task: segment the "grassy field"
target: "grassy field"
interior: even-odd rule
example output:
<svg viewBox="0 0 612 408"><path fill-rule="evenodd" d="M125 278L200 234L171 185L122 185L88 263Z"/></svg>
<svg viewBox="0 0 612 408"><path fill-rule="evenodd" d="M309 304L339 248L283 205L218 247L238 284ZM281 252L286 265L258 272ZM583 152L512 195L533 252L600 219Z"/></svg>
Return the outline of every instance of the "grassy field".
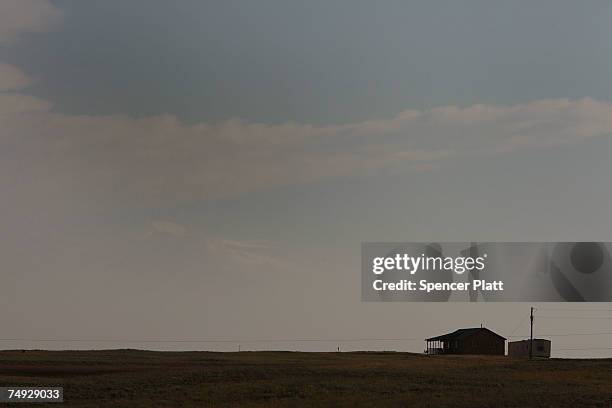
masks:
<svg viewBox="0 0 612 408"><path fill-rule="evenodd" d="M157 352L130 350L109 351L0 351L0 386L64 386L65 406L88 407L112 406L116 407L235 406L255 407L294 406L320 406L341 407L368 406L450 407L612 407L612 360L548 360L536 361L514 360L502 357L456 356L428 356L403 353L327 353L259 352L224 353L200 352Z"/></svg>

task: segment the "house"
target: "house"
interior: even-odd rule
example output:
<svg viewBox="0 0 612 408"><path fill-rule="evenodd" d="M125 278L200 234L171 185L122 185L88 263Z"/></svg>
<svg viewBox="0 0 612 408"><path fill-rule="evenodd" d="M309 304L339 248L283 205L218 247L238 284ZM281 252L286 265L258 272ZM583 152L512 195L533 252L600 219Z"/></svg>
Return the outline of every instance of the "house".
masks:
<svg viewBox="0 0 612 408"><path fill-rule="evenodd" d="M451 333L426 339L427 348L425 352L428 354L476 354L505 355L505 343L506 339L500 335L484 327L472 328L459 329Z"/></svg>
<svg viewBox="0 0 612 408"><path fill-rule="evenodd" d="M514 341L508 343L508 357L529 358L529 352L530 340L523 340L521 341ZM544 358L550 358L551 348L551 341L544 339L533 339L533 357Z"/></svg>

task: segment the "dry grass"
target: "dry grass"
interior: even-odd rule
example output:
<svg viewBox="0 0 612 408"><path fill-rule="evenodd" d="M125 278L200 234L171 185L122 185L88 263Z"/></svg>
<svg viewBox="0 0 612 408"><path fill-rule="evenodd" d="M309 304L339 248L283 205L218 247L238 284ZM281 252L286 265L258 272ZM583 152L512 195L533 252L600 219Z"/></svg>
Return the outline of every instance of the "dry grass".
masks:
<svg viewBox="0 0 612 408"><path fill-rule="evenodd" d="M323 353L255 352L229 353L189 352L176 353L129 350L110 351L27 351L0 351L0 385L64 386L65 406L87 407L110 406L120 407L229 406L263 407L278 406L313 406L348 407L360 406L453 407L612 407L612 360L546 360L536 361L512 360L503 357L465 356L427 356L404 353Z"/></svg>

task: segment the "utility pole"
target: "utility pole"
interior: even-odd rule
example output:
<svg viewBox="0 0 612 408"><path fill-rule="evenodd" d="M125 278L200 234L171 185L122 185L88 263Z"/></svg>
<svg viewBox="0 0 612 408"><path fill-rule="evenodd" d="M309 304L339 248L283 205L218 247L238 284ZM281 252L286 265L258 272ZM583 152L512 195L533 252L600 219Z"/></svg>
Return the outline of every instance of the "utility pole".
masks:
<svg viewBox="0 0 612 408"><path fill-rule="evenodd" d="M533 356L533 324L534 318L533 313L534 309L535 308L531 307L530 320L530 335L529 354L529 359L531 360Z"/></svg>

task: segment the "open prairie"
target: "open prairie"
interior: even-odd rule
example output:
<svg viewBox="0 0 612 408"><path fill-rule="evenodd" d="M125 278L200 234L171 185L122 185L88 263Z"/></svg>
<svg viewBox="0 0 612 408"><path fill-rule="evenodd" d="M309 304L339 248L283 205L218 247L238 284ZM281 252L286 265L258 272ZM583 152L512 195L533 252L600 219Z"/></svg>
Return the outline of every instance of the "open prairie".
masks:
<svg viewBox="0 0 612 408"><path fill-rule="evenodd" d="M216 353L212 352L159 352L132 350L104 351L0 351L0 386L64 386L65 406L88 407L111 406L115 407L234 406L259 407L282 406L333 406L486 407L612 407L612 360L512 360L505 357L465 356L429 356L406 353L382 352L327 353L265 352Z"/></svg>

